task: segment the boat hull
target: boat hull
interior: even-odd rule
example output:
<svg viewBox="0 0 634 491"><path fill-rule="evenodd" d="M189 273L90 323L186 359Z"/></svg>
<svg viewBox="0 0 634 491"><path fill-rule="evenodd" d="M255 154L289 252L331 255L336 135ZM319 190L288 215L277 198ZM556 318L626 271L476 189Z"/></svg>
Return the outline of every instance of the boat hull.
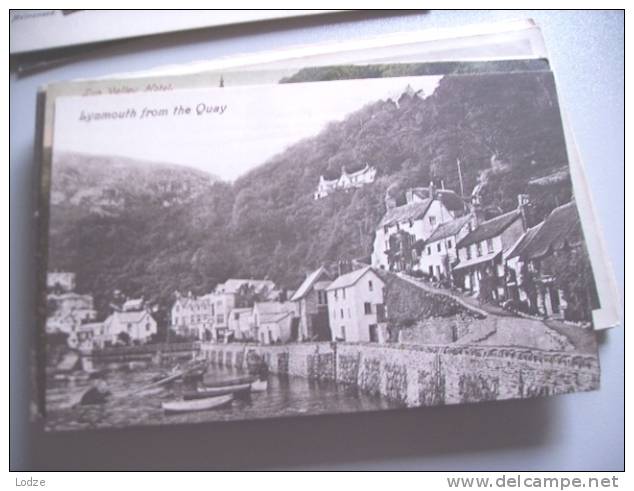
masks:
<svg viewBox="0 0 634 491"><path fill-rule="evenodd" d="M218 408L228 405L233 400L233 394L205 398L204 399L190 400L174 401L162 403L163 410L167 413L180 413L202 411Z"/></svg>

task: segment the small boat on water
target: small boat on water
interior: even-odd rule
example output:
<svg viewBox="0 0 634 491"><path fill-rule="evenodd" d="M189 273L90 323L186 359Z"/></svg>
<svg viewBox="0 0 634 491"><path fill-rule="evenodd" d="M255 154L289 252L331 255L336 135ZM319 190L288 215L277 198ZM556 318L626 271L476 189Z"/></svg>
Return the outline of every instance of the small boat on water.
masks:
<svg viewBox="0 0 634 491"><path fill-rule="evenodd" d="M184 400L192 400L229 394L239 395L251 392L263 392L267 390L268 384L267 380L257 380L250 383L245 383L233 385L214 387L198 387L195 391L191 391L184 393Z"/></svg>
<svg viewBox="0 0 634 491"><path fill-rule="evenodd" d="M251 390L251 384L246 383L237 385L218 387L199 387L194 391L185 392L183 396L185 400L192 400L231 394L237 395L247 393Z"/></svg>
<svg viewBox="0 0 634 491"><path fill-rule="evenodd" d="M222 407L232 402L233 394L211 397L202 399L174 401L161 403L163 410L168 413L177 413L201 411Z"/></svg>
<svg viewBox="0 0 634 491"><path fill-rule="evenodd" d="M256 378L252 376L244 376L246 377L241 377L216 381L217 380L207 381L203 381L203 386L206 388L210 388L227 387L245 384L250 384L256 381Z"/></svg>

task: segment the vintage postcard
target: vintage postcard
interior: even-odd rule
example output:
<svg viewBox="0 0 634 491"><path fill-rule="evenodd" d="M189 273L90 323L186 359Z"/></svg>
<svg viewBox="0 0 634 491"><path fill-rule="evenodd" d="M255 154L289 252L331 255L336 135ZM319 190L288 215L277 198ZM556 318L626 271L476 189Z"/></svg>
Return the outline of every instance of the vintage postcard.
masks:
<svg viewBox="0 0 634 491"><path fill-rule="evenodd" d="M48 430L172 424L350 412L533 397L597 389L600 375L592 313L601 307L573 188L560 111L551 71L409 76L56 98L50 174L45 340L45 423Z"/></svg>

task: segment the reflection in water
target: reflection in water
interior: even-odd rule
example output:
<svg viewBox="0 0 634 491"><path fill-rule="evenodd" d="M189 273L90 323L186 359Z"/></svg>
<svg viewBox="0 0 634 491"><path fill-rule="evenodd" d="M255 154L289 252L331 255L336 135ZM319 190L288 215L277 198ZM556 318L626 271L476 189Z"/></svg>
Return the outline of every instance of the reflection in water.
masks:
<svg viewBox="0 0 634 491"><path fill-rule="evenodd" d="M83 394L91 385L92 381L50 381L47 386L46 401L47 406L46 427L51 430L65 430L87 428L119 427L133 425L154 425L236 420L309 414L366 411L398 407L398 405L379 396L371 396L355 389L330 382L318 382L296 377L280 377L270 374L267 392L247 394L234 399L230 406L207 411L178 414L164 414L160 403L181 398L184 391L195 389L195 385L179 382L132 397L124 397L127 393L150 382L153 377L160 373L158 368L149 368L141 371L128 371L114 370L107 373L106 379L115 397L105 405L81 406L77 404ZM245 374L234 369L211 367L205 377L205 383L240 376Z"/></svg>

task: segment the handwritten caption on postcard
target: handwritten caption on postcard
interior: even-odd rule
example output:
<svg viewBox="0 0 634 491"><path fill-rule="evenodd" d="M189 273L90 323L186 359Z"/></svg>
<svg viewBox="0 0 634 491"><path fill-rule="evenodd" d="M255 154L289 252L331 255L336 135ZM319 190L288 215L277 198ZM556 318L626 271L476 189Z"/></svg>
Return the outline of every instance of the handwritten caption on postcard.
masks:
<svg viewBox="0 0 634 491"><path fill-rule="evenodd" d="M228 105L210 104L202 102L194 105L176 105L171 108L163 107L144 107L140 108L130 107L122 110L106 111L89 111L81 110L79 117L79 121L87 123L102 121L113 121L127 119L133 119L144 120L171 117L177 117L198 116L213 115L222 116L228 109Z"/></svg>

